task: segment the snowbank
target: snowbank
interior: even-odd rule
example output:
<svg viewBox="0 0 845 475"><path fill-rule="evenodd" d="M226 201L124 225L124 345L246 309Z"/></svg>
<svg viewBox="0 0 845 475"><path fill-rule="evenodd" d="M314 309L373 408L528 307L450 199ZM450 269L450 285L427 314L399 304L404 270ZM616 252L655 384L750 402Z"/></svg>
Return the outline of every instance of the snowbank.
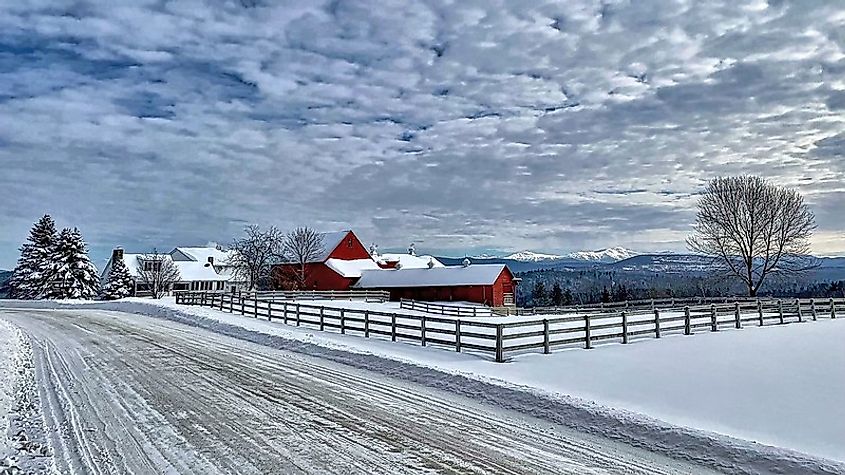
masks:
<svg viewBox="0 0 845 475"><path fill-rule="evenodd" d="M134 312L178 321L277 348L306 353L450 391L592 433L596 433L683 459L697 461L734 473L845 473L845 464L825 461L814 456L845 461L845 415L837 398L845 393L845 355L841 343L845 337L845 321L831 320L688 336L667 336L660 340L640 340L626 346L610 344L591 350L564 350L551 355L527 354L514 357L506 364L497 364L471 354L299 328L198 307L183 307L166 300L129 299L117 302L89 304L96 308ZM58 304L47 302L26 304L51 307Z"/></svg>
<svg viewBox="0 0 845 475"><path fill-rule="evenodd" d="M13 360L19 351L19 343L14 330L11 325L0 319L0 432L0 464L2 468L2 460L12 453L12 446L11 441L7 435L6 430L10 425L10 417L14 400L13 393L16 373Z"/></svg>
<svg viewBox="0 0 845 475"><path fill-rule="evenodd" d="M19 330L0 318L0 474L26 473L30 474L55 473L52 457L47 445L44 422L39 405L30 343Z"/></svg>

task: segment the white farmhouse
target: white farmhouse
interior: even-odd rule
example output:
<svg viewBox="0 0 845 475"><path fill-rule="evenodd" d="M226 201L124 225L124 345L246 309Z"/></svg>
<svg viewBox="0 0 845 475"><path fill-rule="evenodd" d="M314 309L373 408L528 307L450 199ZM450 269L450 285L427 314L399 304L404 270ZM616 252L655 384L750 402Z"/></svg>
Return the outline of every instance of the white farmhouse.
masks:
<svg viewBox="0 0 845 475"><path fill-rule="evenodd" d="M169 290L200 290L233 291L244 288L244 282L235 275L234 268L229 265L229 251L225 251L215 247L177 247L164 256L173 262L179 270L180 280ZM113 261L122 258L135 282L134 295L146 295L149 291L144 283L138 281L138 269L144 266L152 266L155 262L145 262L144 258L145 254L125 253L121 247L113 250L112 254L101 275L101 283L106 284Z"/></svg>

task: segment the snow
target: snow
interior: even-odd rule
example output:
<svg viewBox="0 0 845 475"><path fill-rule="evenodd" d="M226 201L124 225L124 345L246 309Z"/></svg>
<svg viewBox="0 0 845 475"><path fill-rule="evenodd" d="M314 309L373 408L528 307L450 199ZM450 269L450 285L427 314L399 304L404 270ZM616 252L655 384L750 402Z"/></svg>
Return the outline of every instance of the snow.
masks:
<svg viewBox="0 0 845 475"><path fill-rule="evenodd" d="M0 428L3 432L0 435L0 461L10 454L12 449L11 442L4 430L10 425L10 416L12 412L12 405L14 400L13 393L15 381L14 378L16 372L14 366L14 358L19 350L19 344L12 326L2 320L0 320ZM2 462L0 462L0 467L2 467Z"/></svg>
<svg viewBox="0 0 845 475"><path fill-rule="evenodd" d="M369 258L365 259L346 260L330 258L326 261L326 265L341 276L347 278L357 278L361 276L362 271L375 270L382 270L375 261Z"/></svg>
<svg viewBox="0 0 845 475"><path fill-rule="evenodd" d="M503 259L515 260L525 262L535 262L547 260L555 260L564 258L564 256L557 255L551 254L547 254L524 250L503 257Z"/></svg>
<svg viewBox="0 0 845 475"><path fill-rule="evenodd" d="M173 261L180 272L180 282L197 281L228 281L233 278L230 272L224 272L218 273L214 266L210 265L206 266L207 260L199 261L174 260L170 254L163 254L164 258ZM123 259L133 278L138 278L138 267L146 254L135 254L123 253ZM111 259L102 273L102 278L107 277L111 264ZM217 264L216 258L214 263Z"/></svg>
<svg viewBox="0 0 845 475"><path fill-rule="evenodd" d="M434 286L481 285L492 285L506 267L502 264L476 264L467 266L454 266L437 268L384 270L362 272L360 280L355 284L355 288L380 288Z"/></svg>
<svg viewBox="0 0 845 475"><path fill-rule="evenodd" d="M441 262L434 257L429 255L414 255L407 253L382 253L377 256L379 261L398 262L402 269L421 268L419 269L428 268L429 262L433 262L433 267L446 267Z"/></svg>
<svg viewBox="0 0 845 475"><path fill-rule="evenodd" d="M617 262L639 255L636 252L622 247L614 247L595 251L583 251L570 253L565 257L572 259L602 262Z"/></svg>
<svg viewBox="0 0 845 475"><path fill-rule="evenodd" d="M528 353L512 356L507 364L495 364L486 357L436 348L299 328L204 308L179 306L169 300L129 299L109 304L88 304L98 308L114 308L172 319L256 341L287 345L281 341L297 342L298 351L321 352L316 347L331 349L337 360L351 365L363 360L353 355L366 355L437 371L460 378L456 382L440 376L433 384L509 408L530 411L533 415L569 424L575 412L584 423L583 429L628 437L645 437L653 444L691 456L694 448L723 463L759 464L785 472L818 471L824 465L828 474L843 471L845 467L769 446L785 448L845 462L845 414L840 400L845 391L845 323L842 319L716 332L704 332L691 336L667 335L660 339L634 340L630 345L604 344L592 350L570 349L547 355ZM416 380L416 372L405 365L391 374Z"/></svg>

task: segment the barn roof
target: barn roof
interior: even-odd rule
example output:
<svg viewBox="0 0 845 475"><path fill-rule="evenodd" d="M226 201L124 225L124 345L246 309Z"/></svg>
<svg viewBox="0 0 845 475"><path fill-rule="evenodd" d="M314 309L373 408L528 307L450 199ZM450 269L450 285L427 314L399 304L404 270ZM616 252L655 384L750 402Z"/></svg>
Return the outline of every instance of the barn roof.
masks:
<svg viewBox="0 0 845 475"><path fill-rule="evenodd" d="M473 285L492 285L506 268L505 264L475 264L464 267L457 266L414 269L384 270L366 270L361 272L361 277L355 285L356 288L383 288L416 287L458 286Z"/></svg>
<svg viewBox="0 0 845 475"><path fill-rule="evenodd" d="M381 270L374 260L367 259L344 260L331 258L326 261L326 265L334 271L343 277L350 278L356 278L361 276L362 272L369 270Z"/></svg>
<svg viewBox="0 0 845 475"><path fill-rule="evenodd" d="M334 250L341 244L343 240L352 230L345 230L343 231L318 233L322 238L323 249L313 258L306 262L308 263L320 263L325 262ZM289 264L298 263L286 256L285 258L280 264Z"/></svg>
<svg viewBox="0 0 845 475"><path fill-rule="evenodd" d="M384 253L377 256L378 260L389 261L398 261L402 268L406 269L417 268L428 268L429 261L433 261L434 267L445 267L439 260L429 255L422 255L418 256L407 253Z"/></svg>

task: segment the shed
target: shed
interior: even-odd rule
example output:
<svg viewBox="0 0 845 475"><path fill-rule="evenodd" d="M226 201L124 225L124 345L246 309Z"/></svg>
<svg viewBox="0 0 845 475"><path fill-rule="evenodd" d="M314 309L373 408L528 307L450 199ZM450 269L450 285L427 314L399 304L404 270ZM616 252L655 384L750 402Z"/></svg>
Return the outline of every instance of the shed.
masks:
<svg viewBox="0 0 845 475"><path fill-rule="evenodd" d="M474 302L496 307L513 305L514 292L517 281L506 264L471 264L462 266L381 270L363 270L354 288L363 289L384 290L389 292L392 300L404 298L428 301L463 301Z"/></svg>

